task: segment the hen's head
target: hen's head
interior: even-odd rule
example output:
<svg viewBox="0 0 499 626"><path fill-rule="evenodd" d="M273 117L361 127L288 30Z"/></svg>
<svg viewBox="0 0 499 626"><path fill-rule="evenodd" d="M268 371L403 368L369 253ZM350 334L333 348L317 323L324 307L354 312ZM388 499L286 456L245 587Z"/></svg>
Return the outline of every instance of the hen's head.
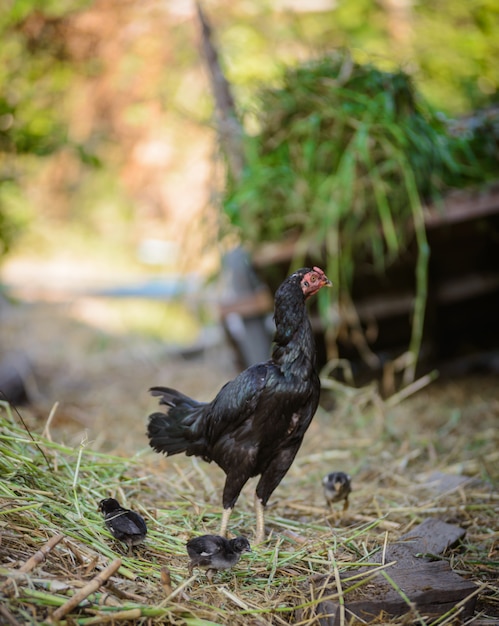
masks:
<svg viewBox="0 0 499 626"><path fill-rule="evenodd" d="M292 276L297 278L301 289L305 298L306 299L315 294L323 287L332 287L332 282L328 279L323 270L315 266L312 268L303 268L295 272Z"/></svg>

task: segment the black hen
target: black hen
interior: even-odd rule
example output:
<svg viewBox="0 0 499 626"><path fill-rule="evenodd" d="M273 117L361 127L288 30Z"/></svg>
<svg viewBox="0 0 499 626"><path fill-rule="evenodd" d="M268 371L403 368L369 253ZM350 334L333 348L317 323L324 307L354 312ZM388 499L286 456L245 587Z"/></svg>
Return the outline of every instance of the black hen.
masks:
<svg viewBox="0 0 499 626"><path fill-rule="evenodd" d="M240 536L230 540L220 536L214 535L205 535L189 540L186 545L187 551L190 558L189 567L189 574L192 574L193 567L199 567L207 569L207 576L211 583L213 574L217 571L232 568L239 560L243 552L251 550L249 542L245 537Z"/></svg>
<svg viewBox="0 0 499 626"><path fill-rule="evenodd" d="M154 413L149 417L148 434L151 447L168 455L184 452L188 455L198 456L209 462L214 461L226 472L223 500L224 513L222 519L221 535L226 535L230 514L243 487L250 477L261 475L256 490L255 505L257 525L256 542L264 540L264 508L270 496L282 480L292 463L317 408L320 391L320 383L315 364L315 347L311 328L304 301L325 286L331 286L331 282L319 267L300 269L287 278L276 291L274 317L276 329L271 359L264 363L251 366L222 388L212 402L198 402L171 388L154 387L150 390L153 395L162 397L159 403L168 407L166 413Z"/></svg>
<svg viewBox="0 0 499 626"><path fill-rule="evenodd" d="M146 522L138 513L122 507L116 499L112 498L107 498L100 501L99 506L99 510L104 516L104 520L107 527L116 539L122 541L128 545L128 554L131 554L132 547L142 542L147 534L147 529Z"/></svg>

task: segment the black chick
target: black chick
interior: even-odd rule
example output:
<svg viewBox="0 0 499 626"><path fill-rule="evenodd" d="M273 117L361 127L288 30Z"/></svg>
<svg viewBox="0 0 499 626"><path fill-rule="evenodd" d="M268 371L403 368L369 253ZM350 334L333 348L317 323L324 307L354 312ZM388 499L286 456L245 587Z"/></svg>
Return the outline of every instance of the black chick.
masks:
<svg viewBox="0 0 499 626"><path fill-rule="evenodd" d="M242 536L239 536L233 539L227 539L218 535L205 535L189 540L186 544L187 551L191 560L189 563L189 574L192 575L192 571L195 566L207 569L207 576L210 583L216 571L232 568L239 560L242 553L246 551L250 552L251 548L248 539Z"/></svg>
<svg viewBox="0 0 499 626"><path fill-rule="evenodd" d="M115 498L107 498L100 501L99 506L99 510L104 516L105 524L115 538L127 544L128 548L128 555L131 555L132 547L142 542L147 534L147 528L145 520L137 513L128 509L123 508Z"/></svg>
<svg viewBox="0 0 499 626"><path fill-rule="evenodd" d="M174 389L165 387L152 387L151 392L166 410L149 415L148 436L152 448L167 455L183 453L200 457L209 462L215 461L227 474L222 497L223 511L220 535L226 536L231 512L243 487L251 477L260 476L255 493L256 542L260 544L265 538L264 509L270 497L290 468L318 406L320 391L320 381L317 371L314 338L306 307L306 301L324 287L331 287L331 282L319 267L298 269L282 283L276 292L274 315L276 330L271 358L265 362L251 366L223 386L212 402L199 402Z"/></svg>
<svg viewBox="0 0 499 626"><path fill-rule="evenodd" d="M350 476L343 472L333 472L328 474L323 478L322 483L325 497L329 506L336 502L344 501L343 511L347 510L349 505L348 498L351 491L351 480Z"/></svg>

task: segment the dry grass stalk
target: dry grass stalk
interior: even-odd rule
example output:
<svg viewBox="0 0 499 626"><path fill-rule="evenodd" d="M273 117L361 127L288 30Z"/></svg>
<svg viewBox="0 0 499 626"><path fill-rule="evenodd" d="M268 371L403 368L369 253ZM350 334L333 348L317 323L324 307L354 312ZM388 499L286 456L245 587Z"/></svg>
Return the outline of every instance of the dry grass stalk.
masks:
<svg viewBox="0 0 499 626"><path fill-rule="evenodd" d="M5 619L5 623L10 625L11 626L21 626L21 624L17 621L6 607L0 605L0 615Z"/></svg>
<svg viewBox="0 0 499 626"><path fill-rule="evenodd" d="M45 545L26 561L15 573L15 575L24 574L28 573L45 560L48 553L63 539L63 535L56 535L49 540ZM5 593L9 593L9 588L13 583L13 578L8 578L0 587L0 592Z"/></svg>
<svg viewBox="0 0 499 626"><path fill-rule="evenodd" d="M25 573L31 571L35 567L44 561L48 553L63 539L63 535L56 535L49 540L44 546L25 562L25 564L19 568L19 572Z"/></svg>
<svg viewBox="0 0 499 626"><path fill-rule="evenodd" d="M54 612L51 617L52 622L56 623L63 617L71 611L90 595L99 588L114 574L118 571L122 563L121 559L116 559L107 567L95 577L69 600Z"/></svg>
<svg viewBox="0 0 499 626"><path fill-rule="evenodd" d="M479 601L490 611L499 604L499 591L493 577L496 571L499 500L487 481L493 480L497 447L497 400L476 402L473 417L480 416L481 430L443 414L430 416L418 406L418 395L413 397L417 422L402 404L390 408L369 390L349 391L339 395L334 417L323 411L314 419L302 451L280 487L268 511L269 541L248 555L230 572L220 573L212 585L200 573L188 578L185 541L195 535L214 531L219 527L222 477L218 469L180 456L175 462L155 456L123 457L93 452L91 444L69 447L34 434L34 442L10 414L0 417L0 579L24 565L56 531L66 538L24 577L15 579L16 593L6 598L5 609L19 625L35 618L40 625L68 602L69 594L81 592L97 572L122 553L122 547L109 535L97 510L97 501L106 496L118 496L124 504L140 511L148 520L149 533L143 546L138 546L104 587L100 586L63 617L61 623L76 626L115 622L122 625L175 623L184 626L232 623L236 626L252 624L317 626L316 608L331 592L326 588L310 590L312 580L334 580L339 573L342 587L334 589L333 600L374 584L391 563L371 565L362 576L347 573L371 562L371 557L390 542L429 515L443 516L468 529L466 545L450 553L454 568L481 583ZM340 520L330 520L320 485L324 473L343 468L353 476L352 509ZM440 493L421 477L435 471L460 473L465 469L475 480L457 490ZM252 502L244 493L233 517L233 534L248 534L253 527ZM53 470L48 473L40 448L47 452ZM384 624L402 625L402 618L393 618ZM0 619L13 624L6 613ZM433 400L426 395L423 405Z"/></svg>

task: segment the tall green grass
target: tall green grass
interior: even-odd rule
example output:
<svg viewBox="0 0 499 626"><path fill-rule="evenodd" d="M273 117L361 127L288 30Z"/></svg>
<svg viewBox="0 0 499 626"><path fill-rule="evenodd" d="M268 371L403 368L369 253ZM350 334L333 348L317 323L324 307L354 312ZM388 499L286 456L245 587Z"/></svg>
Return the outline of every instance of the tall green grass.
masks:
<svg viewBox="0 0 499 626"><path fill-rule="evenodd" d="M255 248L265 242L282 240L288 237L297 241L295 264L303 262L304 253L326 268L339 296L350 296L355 273L361 268L381 276L414 239L417 251L416 269L412 289L415 295L410 350L415 362L420 348L427 292L429 249L423 219L423 205L437 200L448 188L461 187L497 176L497 158L488 152L480 153L472 138L450 133L444 120L428 107L417 94L411 77L401 70L392 73L381 71L374 66L356 64L347 53L338 53L285 70L280 86L263 89L257 98L256 117L260 131L246 138L246 167L241 181L228 180L223 206L231 224L239 229L243 240Z"/></svg>

